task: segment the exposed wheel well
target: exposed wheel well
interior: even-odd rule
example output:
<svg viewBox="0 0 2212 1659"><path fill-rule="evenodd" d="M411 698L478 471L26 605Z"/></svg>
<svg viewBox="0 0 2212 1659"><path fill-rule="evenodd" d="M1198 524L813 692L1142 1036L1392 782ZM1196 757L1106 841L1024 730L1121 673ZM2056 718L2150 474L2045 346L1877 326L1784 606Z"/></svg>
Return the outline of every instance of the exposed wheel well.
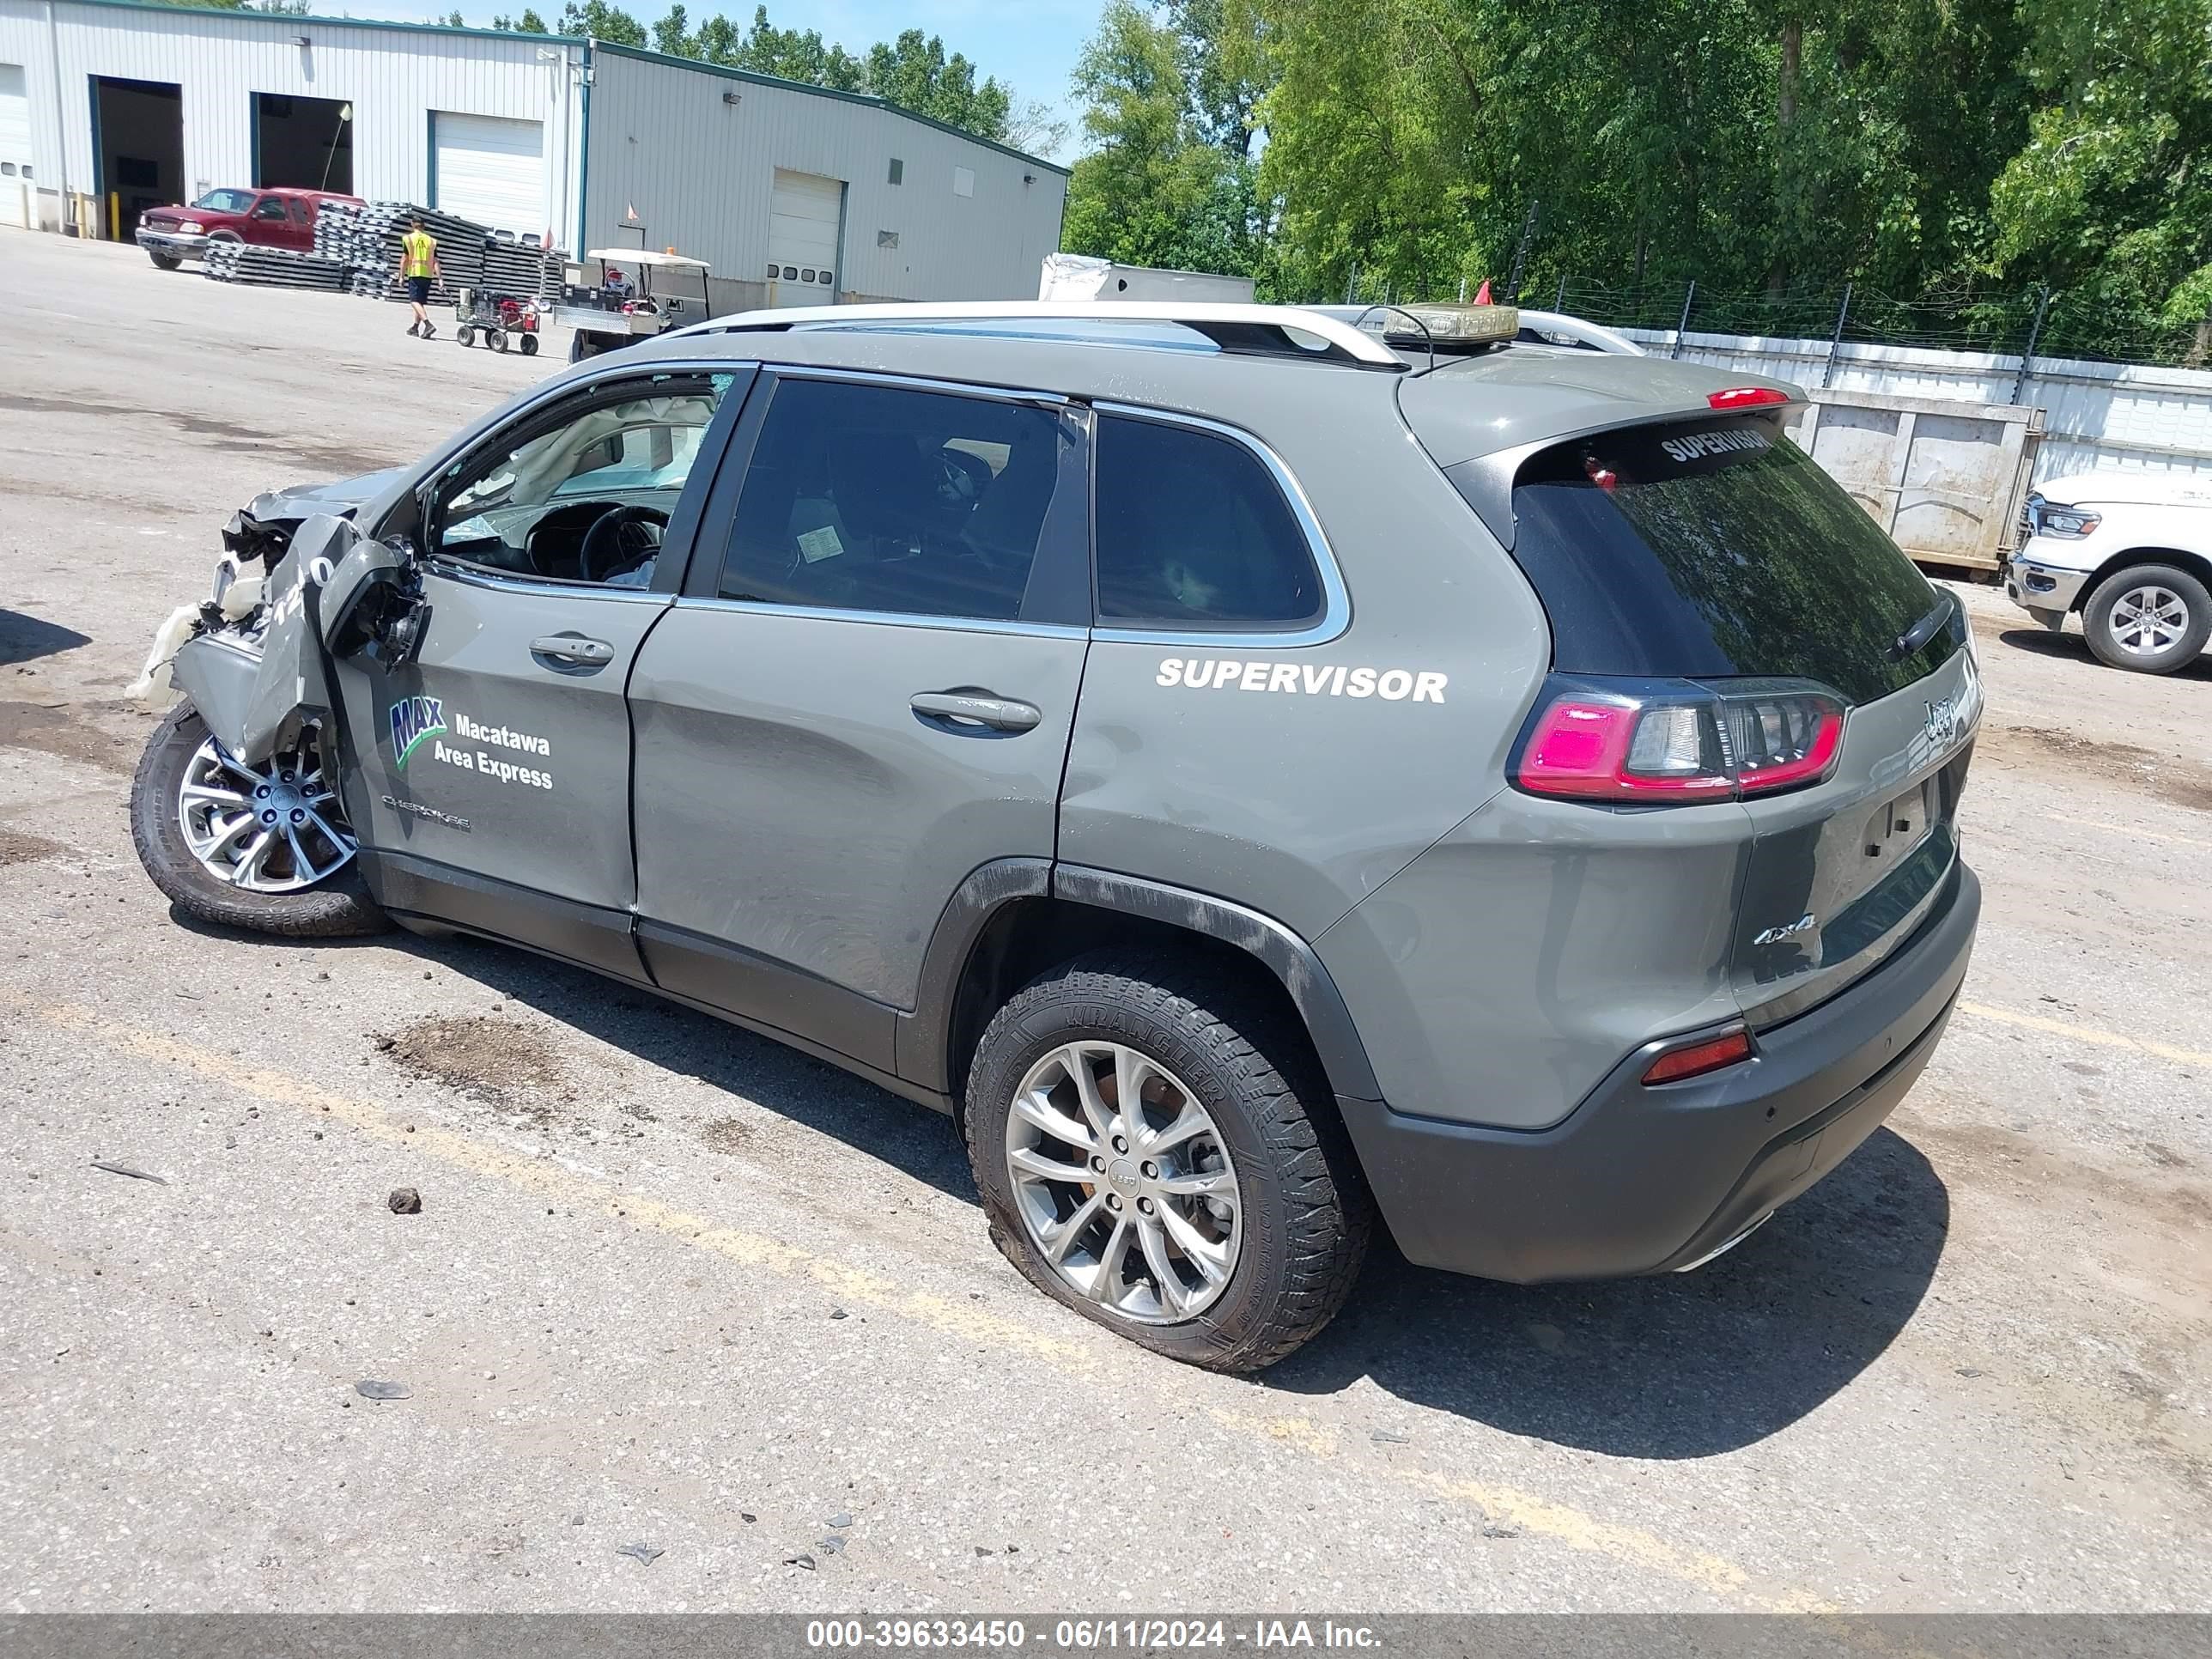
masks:
<svg viewBox="0 0 2212 1659"><path fill-rule="evenodd" d="M2212 591L2212 562L2199 553L2165 547L2137 547L2114 555L2097 568L2083 584L2075 599L2074 610L2081 613L2097 588L2113 574L2131 566L2165 563L2185 570Z"/></svg>
<svg viewBox="0 0 2212 1659"><path fill-rule="evenodd" d="M1316 1075L1325 1075L1303 1017L1284 984L1265 963L1235 945L1172 923L1056 898L1037 896L1014 900L995 910L969 951L953 997L945 1054L956 1117L964 1111L965 1086L976 1044L994 1012L1025 984L1060 963L1100 947L1162 948L1203 958L1219 971L1236 976L1271 1003L1299 1036ZM1308 1104L1322 1109L1333 1107L1333 1100Z"/></svg>

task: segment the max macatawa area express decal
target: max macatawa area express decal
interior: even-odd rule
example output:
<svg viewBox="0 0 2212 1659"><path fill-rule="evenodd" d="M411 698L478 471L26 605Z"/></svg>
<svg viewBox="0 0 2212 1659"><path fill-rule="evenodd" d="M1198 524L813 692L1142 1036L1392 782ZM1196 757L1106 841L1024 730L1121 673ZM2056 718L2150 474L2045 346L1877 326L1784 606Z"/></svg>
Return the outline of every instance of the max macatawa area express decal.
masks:
<svg viewBox="0 0 2212 1659"><path fill-rule="evenodd" d="M505 726L485 725L457 710L447 715L443 698L414 695L391 704L388 714L395 768L404 770L410 760L427 743L430 759L505 784L551 790L555 781L550 770L510 760L492 751L498 750L550 759L550 743L547 738ZM448 736L465 740L468 745L444 741Z"/></svg>

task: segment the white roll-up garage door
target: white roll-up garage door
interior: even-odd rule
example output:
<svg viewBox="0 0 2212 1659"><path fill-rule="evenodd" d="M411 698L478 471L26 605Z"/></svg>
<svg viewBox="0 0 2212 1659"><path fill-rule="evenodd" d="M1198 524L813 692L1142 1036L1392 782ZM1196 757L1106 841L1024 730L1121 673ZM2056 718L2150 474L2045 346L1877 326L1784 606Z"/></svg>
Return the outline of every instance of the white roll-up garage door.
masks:
<svg viewBox="0 0 2212 1659"><path fill-rule="evenodd" d="M836 302L836 272L844 187L841 180L778 168L774 173L769 252L771 306L780 307L819 306Z"/></svg>
<svg viewBox="0 0 2212 1659"><path fill-rule="evenodd" d="M0 64L0 224L21 226L30 222L33 164L30 137L31 131L25 69L20 65Z"/></svg>
<svg viewBox="0 0 2212 1659"><path fill-rule="evenodd" d="M539 122L434 111L432 117L434 179L434 207L487 227L521 232L544 229L548 216L543 124Z"/></svg>

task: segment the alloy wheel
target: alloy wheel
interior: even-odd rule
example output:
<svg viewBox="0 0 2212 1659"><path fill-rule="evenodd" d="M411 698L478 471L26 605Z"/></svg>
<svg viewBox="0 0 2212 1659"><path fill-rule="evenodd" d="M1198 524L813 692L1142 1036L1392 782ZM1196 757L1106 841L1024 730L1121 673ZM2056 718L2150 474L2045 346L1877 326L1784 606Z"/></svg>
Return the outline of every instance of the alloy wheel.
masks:
<svg viewBox="0 0 2212 1659"><path fill-rule="evenodd" d="M264 768L255 769L234 758L211 734L203 741L185 767L178 799L179 821L187 848L198 863L216 880L243 890L270 895L300 891L327 878L353 860L358 846L335 791L325 782L313 732L291 750L273 756Z"/></svg>
<svg viewBox="0 0 2212 1659"><path fill-rule="evenodd" d="M2188 630L2190 620L2187 605L2173 590L2154 583L2131 587L2118 597L2110 611L2109 629L2119 649L2134 656L2154 656L2170 649Z"/></svg>
<svg viewBox="0 0 2212 1659"><path fill-rule="evenodd" d="M1235 1172L1218 1127L1190 1087L1158 1061L1124 1044L1099 1041L1063 1044L1033 1066L1018 1090L1006 1123L1005 1153L1013 1196L1031 1244L1078 1295L1137 1323L1165 1324L1190 1320L1218 1299L1234 1274L1241 1244L1241 1208Z"/></svg>

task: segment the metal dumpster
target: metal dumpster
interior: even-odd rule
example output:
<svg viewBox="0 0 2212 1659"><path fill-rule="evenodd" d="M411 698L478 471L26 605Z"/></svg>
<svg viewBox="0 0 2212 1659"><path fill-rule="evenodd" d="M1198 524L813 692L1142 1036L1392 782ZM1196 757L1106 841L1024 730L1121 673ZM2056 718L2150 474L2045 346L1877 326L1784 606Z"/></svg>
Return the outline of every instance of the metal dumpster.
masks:
<svg viewBox="0 0 2212 1659"><path fill-rule="evenodd" d="M1846 489L1916 562L1994 571L2019 544L2026 495L2043 428L2042 410L1947 398L1825 390L1813 392L1790 429L1791 437Z"/></svg>

